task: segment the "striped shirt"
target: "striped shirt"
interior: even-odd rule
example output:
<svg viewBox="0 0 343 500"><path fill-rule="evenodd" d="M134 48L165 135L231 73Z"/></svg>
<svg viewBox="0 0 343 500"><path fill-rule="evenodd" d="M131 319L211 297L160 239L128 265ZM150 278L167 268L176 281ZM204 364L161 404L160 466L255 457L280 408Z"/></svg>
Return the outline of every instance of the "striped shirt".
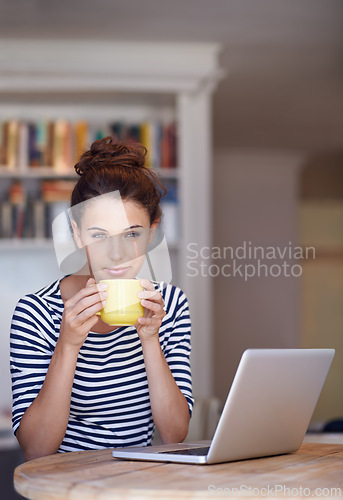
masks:
<svg viewBox="0 0 343 500"><path fill-rule="evenodd" d="M122 326L109 333L101 334L90 331L79 352L72 389L69 420L64 438L58 452L130 446L143 446L151 444L154 429L147 378L140 339L134 326ZM33 294L29 294L19 300L13 315L11 327L11 368L13 403L12 420L14 433L18 429L22 416L37 396L43 384L59 334L64 306L59 287L61 279ZM153 282L155 288L160 290L164 301L166 314L162 321L159 333L160 344L166 360L177 384L187 401L191 414L193 403L190 364L190 334L191 326L187 298L179 288L163 282Z"/></svg>

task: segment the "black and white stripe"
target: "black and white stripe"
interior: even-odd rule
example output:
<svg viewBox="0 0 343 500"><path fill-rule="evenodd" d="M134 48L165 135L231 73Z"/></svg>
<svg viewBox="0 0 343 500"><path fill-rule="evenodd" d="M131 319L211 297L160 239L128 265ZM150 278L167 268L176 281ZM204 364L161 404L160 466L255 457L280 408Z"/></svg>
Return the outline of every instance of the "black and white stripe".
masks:
<svg viewBox="0 0 343 500"><path fill-rule="evenodd" d="M63 452L90 449L98 449L107 447L138 446L149 445L152 439L154 427L151 410L148 386L141 344L136 329L132 326L126 326L105 334L90 332L79 353L71 396L70 415L67 430L59 451ZM11 327L11 367L13 402L13 430L17 431L22 416L38 394L43 384L58 337L64 307L58 280L36 293L25 296L18 302L13 315ZM178 288L169 284L153 282L155 287L161 291L165 305L166 315L163 319L159 334L161 346L168 364L177 384L187 401L191 413L193 404L190 363L190 337L191 325L186 295Z"/></svg>

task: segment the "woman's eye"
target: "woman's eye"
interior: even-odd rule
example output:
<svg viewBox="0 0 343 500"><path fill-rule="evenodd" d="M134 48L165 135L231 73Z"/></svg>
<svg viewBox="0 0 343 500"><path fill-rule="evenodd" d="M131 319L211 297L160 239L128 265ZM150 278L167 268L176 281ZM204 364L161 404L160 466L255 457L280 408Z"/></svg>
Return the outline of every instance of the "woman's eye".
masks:
<svg viewBox="0 0 343 500"><path fill-rule="evenodd" d="M105 238L106 238L106 234L102 233L94 233L93 235L92 233L92 238L96 239Z"/></svg>
<svg viewBox="0 0 343 500"><path fill-rule="evenodd" d="M129 232L124 234L124 237L129 239L138 237L139 235L139 233L135 231L131 231Z"/></svg>

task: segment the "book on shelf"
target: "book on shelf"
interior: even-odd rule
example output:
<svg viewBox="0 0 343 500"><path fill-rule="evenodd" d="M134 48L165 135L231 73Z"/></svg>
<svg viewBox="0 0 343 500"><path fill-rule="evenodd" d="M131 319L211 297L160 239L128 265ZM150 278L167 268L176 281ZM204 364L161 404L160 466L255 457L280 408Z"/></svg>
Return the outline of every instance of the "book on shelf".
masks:
<svg viewBox="0 0 343 500"><path fill-rule="evenodd" d="M18 154L19 157L23 157L23 163L31 167L38 167L43 159L41 156L42 152L40 151L38 146L37 141L38 130L39 124L36 125L32 123L22 123L21 125L23 130L27 130L27 144L20 144ZM25 135L24 131L23 133L24 137Z"/></svg>
<svg viewBox="0 0 343 500"><path fill-rule="evenodd" d="M2 239L11 238L12 236L12 207L11 203L7 200L1 200L0 205L0 236Z"/></svg>
<svg viewBox="0 0 343 500"><path fill-rule="evenodd" d="M17 151L19 140L19 125L18 121L14 120L10 120L8 123L7 132L7 144L6 159L6 163L9 169L11 170L15 169L17 161L16 153Z"/></svg>
<svg viewBox="0 0 343 500"><path fill-rule="evenodd" d="M23 186L20 183L16 182L11 187L6 198L1 200L0 211L1 215L0 220L1 218L0 233L2 238L20 238L24 231L26 196Z"/></svg>
<svg viewBox="0 0 343 500"><path fill-rule="evenodd" d="M33 238L42 239L46 237L45 216L46 216L45 203L42 199L35 199L32 203L32 228Z"/></svg>
<svg viewBox="0 0 343 500"><path fill-rule="evenodd" d="M153 165L153 125L149 122L143 122L141 125L141 132L140 130L141 135L140 136L141 142L145 147L147 149L146 162L146 166L148 167L152 167Z"/></svg>
<svg viewBox="0 0 343 500"><path fill-rule="evenodd" d="M27 161L29 146L29 131L28 127L26 127L24 123L20 122L19 124L18 141L18 157L17 161L18 167L21 170L25 168Z"/></svg>
<svg viewBox="0 0 343 500"><path fill-rule="evenodd" d="M70 203L72 191L75 185L75 181L63 180L59 180L55 181L45 181L41 183L41 194L44 205L44 231L45 237L50 238L52 237L52 224L54 219L61 213L70 207Z"/></svg>
<svg viewBox="0 0 343 500"><path fill-rule="evenodd" d="M54 130L53 143L52 163L54 167L57 172L64 172L68 171L71 167L73 158L72 155L72 132L71 125L65 120L57 120L55 124Z"/></svg>
<svg viewBox="0 0 343 500"><path fill-rule="evenodd" d="M7 195L3 194L0 203L0 239L15 238L50 238L52 235L52 223L55 217L70 206L71 193L75 183L74 181L59 181L45 181L41 183L41 191L40 196L34 196L26 191L24 186L19 182L14 182L8 191Z"/></svg>
<svg viewBox="0 0 343 500"><path fill-rule="evenodd" d="M155 120L151 121L147 120L140 123L126 123L122 121L115 121L102 125L96 124L82 120L74 122L63 119L41 121L17 120L1 121L0 148L0 165L4 166L10 171L19 171L41 167L50 167L57 173L64 173L73 172L73 167L80 157L89 147L92 142L107 135L111 135L120 140L126 140L142 143L148 150L146 164L149 167L171 168L176 166L176 130L175 123L163 123Z"/></svg>
<svg viewBox="0 0 343 500"><path fill-rule="evenodd" d="M45 129L45 133L41 132L46 142L41 141L40 145L40 149L42 156L42 163L44 166L51 167L53 166L53 153L54 131L54 123L51 121L49 121L45 124L41 124L41 127Z"/></svg>
<svg viewBox="0 0 343 500"><path fill-rule="evenodd" d="M73 164L77 163L80 157L87 149L89 145L89 126L88 122L84 121L80 121L75 124L74 133L74 149Z"/></svg>
<svg viewBox="0 0 343 500"><path fill-rule="evenodd" d="M1 122L0 120L0 165L5 165L7 164L7 160L8 130L8 122Z"/></svg>
<svg viewBox="0 0 343 500"><path fill-rule="evenodd" d="M41 181L41 196L43 201L47 203L59 201L70 201L71 197L72 191L75 185L75 180L53 180L51 181Z"/></svg>

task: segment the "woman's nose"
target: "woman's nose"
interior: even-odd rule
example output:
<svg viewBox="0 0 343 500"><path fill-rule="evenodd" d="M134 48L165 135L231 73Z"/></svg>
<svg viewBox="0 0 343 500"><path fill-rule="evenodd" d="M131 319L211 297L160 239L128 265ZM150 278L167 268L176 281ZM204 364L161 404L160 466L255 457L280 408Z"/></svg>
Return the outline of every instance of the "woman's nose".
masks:
<svg viewBox="0 0 343 500"><path fill-rule="evenodd" d="M127 258L125 250L125 246L121 234L117 234L119 235L114 235L109 238L108 241L108 254L112 261L116 263L121 263L126 260L127 260Z"/></svg>

